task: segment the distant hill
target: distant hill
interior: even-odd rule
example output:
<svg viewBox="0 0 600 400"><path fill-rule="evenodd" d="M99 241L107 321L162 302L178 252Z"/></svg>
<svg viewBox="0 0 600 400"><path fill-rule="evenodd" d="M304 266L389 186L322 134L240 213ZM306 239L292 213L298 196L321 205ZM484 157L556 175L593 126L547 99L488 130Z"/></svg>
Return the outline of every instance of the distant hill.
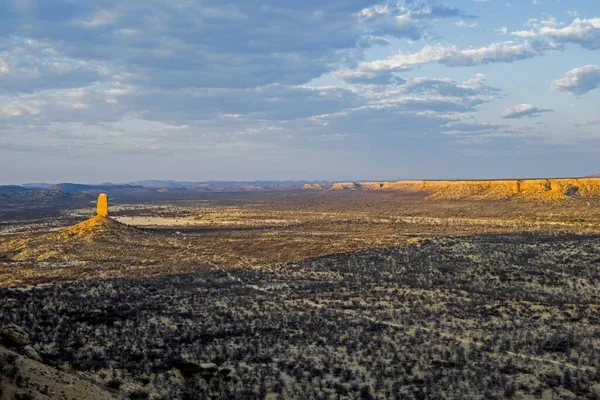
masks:
<svg viewBox="0 0 600 400"><path fill-rule="evenodd" d="M74 197L87 196L84 194L74 194L66 193L60 190L52 189L26 188L25 187L10 185L12 186L0 186L0 200L11 202L19 202L21 203L31 201L43 201L47 200L51 201Z"/></svg>
<svg viewBox="0 0 600 400"><path fill-rule="evenodd" d="M142 181L128 182L129 185L140 186L147 188L181 188L204 187L231 187L254 186L297 185L302 185L308 183L315 183L312 181L295 181L291 180L283 181L208 181L200 181L196 182L188 181L160 180L144 180Z"/></svg>
<svg viewBox="0 0 600 400"><path fill-rule="evenodd" d="M152 189L167 188L183 188L191 186L196 186L198 183L187 181L160 180L143 180L145 181L130 182L127 184L134 186L140 186L146 188Z"/></svg>
<svg viewBox="0 0 600 400"><path fill-rule="evenodd" d="M42 183L27 183L17 187L24 189L31 189L58 190L68 194L79 193L88 193L93 194L101 192L135 191L154 190L162 191L169 190L175 190L226 191L230 189L238 191L241 190L265 190L276 189L274 190L301 188L304 184L327 183L323 181L308 181L304 180L298 181L291 180L281 181L202 181L195 182L191 181L162 180L144 180L140 181L134 181L122 184L112 183L108 182L99 184L61 183L56 184Z"/></svg>
<svg viewBox="0 0 600 400"><path fill-rule="evenodd" d="M102 192L110 193L144 191L149 190L141 186L136 186L125 184L92 185L68 183L62 183L53 185L39 184L29 184L28 187L23 186L11 185L0 186L0 199L12 200L47 199L57 199L71 197L84 197L90 195L96 195Z"/></svg>
<svg viewBox="0 0 600 400"><path fill-rule="evenodd" d="M18 193L29 192L33 191L33 189L29 189L21 186L13 185L2 185L4 186L0 186L0 194L11 194Z"/></svg>
<svg viewBox="0 0 600 400"><path fill-rule="evenodd" d="M0 199L9 200L21 198L30 196L37 191L34 189L30 189L19 186L13 185L8 185L4 186L0 186Z"/></svg>
<svg viewBox="0 0 600 400"><path fill-rule="evenodd" d="M72 183L59 183L51 186L46 189L51 190L59 190L66 193L94 193L103 192L126 191L133 191L142 190L145 188L141 186L135 186L127 184L119 184L97 185L76 184Z"/></svg>
<svg viewBox="0 0 600 400"><path fill-rule="evenodd" d="M257 186L272 185L302 185L308 183L315 183L315 181L308 181L304 180L298 181L293 180L277 181L264 181L260 180L254 181L215 181L211 180L211 181L202 182L198 182L198 184L213 186L242 186L253 185ZM322 182L316 182L319 183L324 183Z"/></svg>
<svg viewBox="0 0 600 400"><path fill-rule="evenodd" d="M40 189L45 189L50 187L54 185L50 183L26 183L20 186L27 188Z"/></svg>

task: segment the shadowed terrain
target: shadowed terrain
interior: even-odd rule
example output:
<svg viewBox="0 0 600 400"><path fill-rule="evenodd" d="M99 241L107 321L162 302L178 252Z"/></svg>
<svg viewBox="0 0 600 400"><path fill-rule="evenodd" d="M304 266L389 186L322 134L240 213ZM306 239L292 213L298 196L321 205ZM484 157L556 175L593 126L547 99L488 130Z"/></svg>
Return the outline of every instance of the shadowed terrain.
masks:
<svg viewBox="0 0 600 400"><path fill-rule="evenodd" d="M57 367L67 365L86 379L129 395L157 398L306 398L316 391L320 396L345 398L452 399L477 398L597 398L600 381L599 309L600 303L600 236L531 233L432 239L405 246L317 258L278 266L224 270L213 267L192 275L129 279L91 280L22 289L10 288L0 290L1 324L13 323L30 332L33 345L44 362Z"/></svg>

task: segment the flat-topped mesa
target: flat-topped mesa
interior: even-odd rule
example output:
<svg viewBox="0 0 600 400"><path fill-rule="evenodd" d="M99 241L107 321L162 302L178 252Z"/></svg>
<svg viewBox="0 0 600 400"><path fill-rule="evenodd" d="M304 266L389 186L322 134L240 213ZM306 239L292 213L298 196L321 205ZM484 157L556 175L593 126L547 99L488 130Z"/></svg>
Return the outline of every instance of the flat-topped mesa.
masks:
<svg viewBox="0 0 600 400"><path fill-rule="evenodd" d="M108 198L106 194L105 193L101 193L98 198L97 205L97 215L101 217L107 217L108 215Z"/></svg>
<svg viewBox="0 0 600 400"><path fill-rule="evenodd" d="M431 180L411 181L334 183L327 187L320 187L331 190L369 190L423 192L430 198L447 199L461 199L480 200L507 199L516 197L533 200L558 200L572 198L600 198L600 178L545 178L540 179L509 179L487 180L455 180L437 181ZM303 189L316 189L311 185L305 185Z"/></svg>

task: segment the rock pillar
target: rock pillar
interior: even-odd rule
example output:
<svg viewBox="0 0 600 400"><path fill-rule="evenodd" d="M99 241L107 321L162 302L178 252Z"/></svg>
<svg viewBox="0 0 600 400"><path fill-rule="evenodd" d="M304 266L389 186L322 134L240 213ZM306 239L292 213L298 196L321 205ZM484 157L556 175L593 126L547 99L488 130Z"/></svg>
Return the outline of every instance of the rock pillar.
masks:
<svg viewBox="0 0 600 400"><path fill-rule="evenodd" d="M108 215L108 198L106 194L103 193L99 195L97 203L97 215L103 217L107 217Z"/></svg>

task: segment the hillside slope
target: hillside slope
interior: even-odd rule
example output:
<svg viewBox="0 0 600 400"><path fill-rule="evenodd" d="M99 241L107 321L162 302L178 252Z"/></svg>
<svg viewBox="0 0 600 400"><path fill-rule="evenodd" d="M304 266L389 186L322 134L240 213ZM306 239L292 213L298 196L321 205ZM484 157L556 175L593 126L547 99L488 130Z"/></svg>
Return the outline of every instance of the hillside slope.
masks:
<svg viewBox="0 0 600 400"><path fill-rule="evenodd" d="M73 375L58 370L42 363L25 357L0 345L0 400L25 399L78 399L101 400L117 399L113 395L90 383Z"/></svg>
<svg viewBox="0 0 600 400"><path fill-rule="evenodd" d="M104 260L112 259L119 253L114 251L124 247L128 244L134 245L140 242L139 236L145 233L141 230L118 222L108 217L96 216L82 222L62 230L28 239L19 239L7 241L0 246L0 253L9 253L14 260L21 261L28 261L35 260L40 261L52 259L70 259L84 253L88 258Z"/></svg>

